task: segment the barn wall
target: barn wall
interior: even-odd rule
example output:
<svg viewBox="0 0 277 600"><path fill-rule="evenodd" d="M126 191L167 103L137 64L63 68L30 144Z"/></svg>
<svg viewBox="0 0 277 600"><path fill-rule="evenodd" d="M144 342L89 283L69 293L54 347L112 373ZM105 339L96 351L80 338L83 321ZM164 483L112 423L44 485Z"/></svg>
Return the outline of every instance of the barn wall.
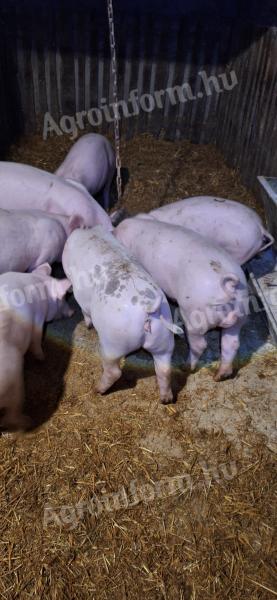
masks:
<svg viewBox="0 0 277 600"><path fill-rule="evenodd" d="M168 93L164 96L161 107L149 112L141 110L138 115L122 119L121 124L122 135L130 137L139 132L149 131L158 136L162 135L173 140L182 137L201 143L217 143L230 163L241 170L244 181L252 186L257 173L276 175L276 156L274 145L276 137L276 109L274 103L276 96L276 29L240 28L235 20L195 15L178 17L148 14L122 14L116 11L116 28L119 74L119 99L127 101L131 90L138 90L139 96L170 88L187 81L197 99L184 102L171 102ZM112 102L110 55L106 12L99 13L87 3L82 11L82 0L77 3L72 0L41 4L40 11L35 11L27 0L8 3L1 11L1 43L3 51L0 63L2 82L0 100L2 128L1 149L5 149L8 137L13 138L23 130L30 132L43 130L45 113L49 113L58 124L62 116L75 114L99 106L104 97L107 104ZM206 93L198 71L205 71L208 77L230 72L234 70L239 82L231 91L215 92L211 83L212 93ZM94 129L105 133L112 130L113 125L104 119L101 127ZM130 102L127 111L133 112Z"/></svg>
<svg viewBox="0 0 277 600"><path fill-rule="evenodd" d="M108 105L112 100L108 25L105 13L100 15L92 10L80 10L79 3L73 2L65 4L61 3L49 7L46 2L39 13L34 13L28 2L16 3L13 9L4 11L4 35L14 67L20 92L20 104L26 130L43 129L44 114L49 111L57 122L64 115L73 115L77 112L99 106L102 98L106 98ZM193 93L200 93L201 81L197 73L205 68L208 74L222 73L228 56L226 41L230 36L230 24L184 17L180 19L148 14L134 15L123 15L116 13L116 30L119 76L119 99L128 100L130 90L137 89L139 94L150 93L187 82L191 85ZM138 116L122 121L123 133L129 136L138 131L151 131L158 136L163 129L166 136L173 139L183 135L196 141L210 141L214 136L218 98L216 94L197 100L173 104L166 97L162 102L162 107L148 113L141 110ZM111 125L105 121L102 126L103 131L110 129ZM129 112L134 112L130 104Z"/></svg>
<svg viewBox="0 0 277 600"><path fill-rule="evenodd" d="M244 182L252 187L255 183L258 174L277 176L277 35L277 28L264 29L261 36L259 30L247 28L240 33L249 39L249 47L237 55L235 51L237 40L234 35L231 43L234 49L232 53L234 57L230 62L228 68L235 70L238 80L238 85L232 90L231 94L224 94L220 99L217 120L216 142L229 163L240 170Z"/></svg>

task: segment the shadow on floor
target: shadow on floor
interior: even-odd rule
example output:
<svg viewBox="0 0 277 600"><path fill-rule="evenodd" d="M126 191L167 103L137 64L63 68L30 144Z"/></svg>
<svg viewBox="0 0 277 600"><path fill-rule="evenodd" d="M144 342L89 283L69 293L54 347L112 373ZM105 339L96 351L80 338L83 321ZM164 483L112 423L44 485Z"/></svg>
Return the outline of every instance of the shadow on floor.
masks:
<svg viewBox="0 0 277 600"><path fill-rule="evenodd" d="M24 413L31 417L32 425L29 430L35 429L47 421L56 411L63 396L65 387L64 382L64 377L67 370L72 352L72 341L74 330L82 318L82 313L77 310L72 318L54 322L46 328L47 336L45 335L43 346L45 356L45 360L41 362L35 359L29 352L25 358L25 367L24 371L25 383L25 394ZM47 335L55 330L61 332L66 330L67 339L69 343L64 343L61 336ZM72 296L68 302L72 306L75 304Z"/></svg>

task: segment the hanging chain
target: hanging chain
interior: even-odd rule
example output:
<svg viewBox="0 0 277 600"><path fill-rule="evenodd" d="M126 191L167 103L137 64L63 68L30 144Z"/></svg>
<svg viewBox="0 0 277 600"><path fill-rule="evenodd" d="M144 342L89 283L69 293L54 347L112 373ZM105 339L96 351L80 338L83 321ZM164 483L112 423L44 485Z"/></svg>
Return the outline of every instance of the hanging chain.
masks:
<svg viewBox="0 0 277 600"><path fill-rule="evenodd" d="M113 82L113 88L114 110L115 117L114 122L115 147L116 157L116 166L117 176L116 180L117 186L118 199L120 202L122 195L121 163L120 152L120 131L119 120L120 122L118 107L118 91L117 68L116 46L115 43L114 17L113 10L113 0L107 0L107 4L109 27L110 46L111 54L111 63Z"/></svg>

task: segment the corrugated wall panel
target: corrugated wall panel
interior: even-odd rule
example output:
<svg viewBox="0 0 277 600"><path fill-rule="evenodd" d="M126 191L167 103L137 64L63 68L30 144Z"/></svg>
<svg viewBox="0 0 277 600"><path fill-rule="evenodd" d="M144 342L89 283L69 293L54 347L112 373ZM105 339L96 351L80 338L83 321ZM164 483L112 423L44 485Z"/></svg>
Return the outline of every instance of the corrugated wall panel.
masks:
<svg viewBox="0 0 277 600"><path fill-rule="evenodd" d="M276 102L277 40L276 29L262 30L240 27L232 22L183 17L179 19L153 15L123 15L115 11L115 20L119 73L119 99L129 104L120 106L122 136L130 137L144 130L173 140L183 137L202 143L216 142L230 163L241 170L244 181L252 185L258 172L276 175ZM73 117L78 112L84 112L83 122L88 123L87 111L95 123L94 129L106 133L112 130L113 103L108 30L108 23L104 13L98 14L95 8L83 11L74 0L61 0L49 7L45 4L41 12L34 14L26 0L12 9L6 8L2 14L3 33L1 44L10 58L13 69L4 72L4 85L2 104L8 105L8 90L17 109L17 121L14 130L20 130L19 122L23 120L26 131L43 130L45 112L50 112L57 123L65 115ZM131 105L129 95L132 90L145 100L146 108L154 101L154 110L141 110L127 119L123 114L124 110L133 114L135 105ZM229 81L233 70L239 82L231 91L223 91L223 82L219 75L226 73ZM211 93L206 92L199 72L204 72L208 78L216 78L211 83ZM192 96L185 97L180 101L182 84L190 86ZM97 127L98 114L103 117L101 126ZM102 109L106 103L106 118ZM71 128L68 120L63 123Z"/></svg>
<svg viewBox="0 0 277 600"><path fill-rule="evenodd" d="M277 139L277 28L270 29L258 32L253 29L243 33L249 37L249 45L244 52L235 58L229 66L229 70L235 70L238 80L238 85L229 95L225 94L220 100L217 121L218 125L216 138L217 144L222 150L228 162L241 172L243 181L250 186L254 185L258 174L277 176L277 157L276 153Z"/></svg>
<svg viewBox="0 0 277 600"><path fill-rule="evenodd" d="M62 115L73 115L77 112L99 106L103 97L109 105L112 101L112 93L107 20L92 13L78 12L75 3L71 1L69 5L57 4L56 9L44 10L44 14L35 17L28 9L28 4L24 3L19 7L12 28L6 32L10 49L16 40L17 79L20 87L20 99L25 122L29 130L43 125L44 114L48 110L57 122ZM138 16L121 18L116 15L116 29L119 60L119 99L128 101L130 91L138 89L139 95L148 94L183 84L184 78L198 94L202 83L197 72L206 67L210 73L216 74L218 68L216 47L214 54L215 65L208 65L211 54L202 24L191 25L185 18L181 20ZM204 138L203 129L208 124L211 105L216 105L216 98L205 97L197 102L186 101L182 106L171 101L166 92L160 101L155 99L155 110L140 110L140 115L133 118L136 123L122 123L124 134L129 135L136 131L151 131L158 135L162 128L168 137L175 139L178 125L191 136L198 140L200 132ZM103 125L103 130L107 131L110 125L106 121ZM146 109L152 99L145 97ZM182 128L183 118L187 123L188 127Z"/></svg>

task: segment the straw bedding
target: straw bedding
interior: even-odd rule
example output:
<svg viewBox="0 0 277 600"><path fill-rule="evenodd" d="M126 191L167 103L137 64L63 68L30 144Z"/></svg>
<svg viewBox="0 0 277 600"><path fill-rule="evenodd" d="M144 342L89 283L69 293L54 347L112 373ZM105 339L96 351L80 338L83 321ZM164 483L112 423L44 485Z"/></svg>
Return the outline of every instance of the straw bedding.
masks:
<svg viewBox="0 0 277 600"><path fill-rule="evenodd" d="M46 362L41 364L28 357L26 361L27 408L38 427L27 435L5 435L1 437L0 486L1 533L0 574L0 597L5 599L106 600L268 600L277 596L274 556L274 525L275 448L255 421L251 410L273 402L276 388L276 354L252 358L241 365L240 376L217 385L212 378L213 368L204 366L193 375L179 368L174 369L174 380L178 395L177 404L168 407L160 406L151 359L145 368L126 364L123 380L107 396L99 397L94 391L101 369L98 353L58 342L48 336L45 341ZM193 145L186 141L174 144L142 135L123 143L123 166L129 169L129 180L126 184L123 203L131 213L149 209L176 198L205 193L234 198L255 207L256 200L242 185L237 174L226 166L220 153L214 147ZM11 150L10 158L53 171L63 158L71 143L66 136L45 141L35 135ZM92 498L98 507L96 512L85 510L83 516L73 518L72 506L82 502L91 507ZM126 506L112 505L106 500L121 491ZM184 477L191 484L175 488L166 483L173 477L179 481ZM157 482L163 482L165 495L157 493ZM136 502L131 495L132 484L138 492Z"/></svg>

